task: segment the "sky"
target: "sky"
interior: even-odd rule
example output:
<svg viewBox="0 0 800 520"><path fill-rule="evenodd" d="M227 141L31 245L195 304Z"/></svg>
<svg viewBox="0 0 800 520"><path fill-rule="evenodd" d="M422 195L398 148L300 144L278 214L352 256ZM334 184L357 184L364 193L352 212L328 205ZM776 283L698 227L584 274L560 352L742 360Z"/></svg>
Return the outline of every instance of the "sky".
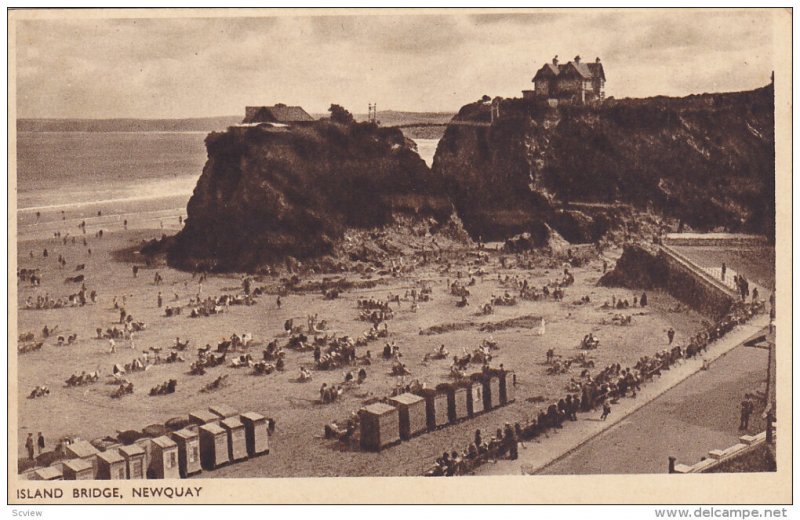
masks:
<svg viewBox="0 0 800 520"><path fill-rule="evenodd" d="M585 62L601 58L606 74L606 95L621 98L747 90L768 84L773 66L772 12L761 11L670 11L569 10L565 12L408 14L404 15L266 16L189 18L145 18L98 18L25 20L11 19L16 32L17 116L21 118L178 118L244 114L244 105L299 104L311 113L323 113L334 102L356 113L366 113L368 103L376 102L379 110L435 111L450 112L483 96L521 97L521 91L532 88L531 80L537 69L557 55L562 63L579 54Z"/></svg>

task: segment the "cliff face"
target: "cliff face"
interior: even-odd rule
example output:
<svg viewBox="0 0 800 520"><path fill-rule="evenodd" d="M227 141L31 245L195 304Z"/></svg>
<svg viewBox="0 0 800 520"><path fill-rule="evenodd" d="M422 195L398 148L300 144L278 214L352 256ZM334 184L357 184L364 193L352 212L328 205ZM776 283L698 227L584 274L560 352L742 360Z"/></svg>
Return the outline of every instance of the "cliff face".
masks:
<svg viewBox="0 0 800 520"><path fill-rule="evenodd" d="M441 185L399 130L379 128L369 124L340 124L327 121L289 128L230 128L227 132L210 134L207 139L208 160L188 205L186 226L167 246L170 263L187 269L252 270L262 265L279 261L289 256L302 259L329 254L347 228L370 228L387 225L397 213L446 220L452 213L452 206L444 195Z"/></svg>
<svg viewBox="0 0 800 520"><path fill-rule="evenodd" d="M406 228L431 218L423 227L437 230L456 214L471 237L498 241L526 231L541 245L548 241L550 227L570 242L593 242L610 232L644 233L656 228L634 215L643 208L678 219L700 231L722 226L729 230L762 233L774 238L774 143L772 87L748 92L631 100L608 100L597 106L550 106L545 101L500 100L500 117L491 122L491 106L481 102L466 105L452 120L438 146L431 171L399 130L344 119L326 120L289 127L236 127L207 136L208 160L189 203L185 228L173 238L150 247L150 252L166 250L171 264L188 269L251 270L289 258L305 259L338 254L346 229L377 229L401 221Z"/></svg>
<svg viewBox="0 0 800 520"><path fill-rule="evenodd" d="M437 150L433 166L434 173L442 176L469 233L493 240L527 230L545 220L569 240L587 240L602 232L609 215L596 219L597 207L619 201L643 208L648 207L681 220L695 229L708 230L721 225L733 231L758 232L774 237L774 112L772 87L767 87L748 92L691 96L684 98L656 98L607 101L600 105L551 107L543 102L533 103L517 99L500 102L500 118L489 126L469 126L489 119L490 106L480 103L464 106L447 130ZM568 202L596 203L589 215L559 210Z"/></svg>

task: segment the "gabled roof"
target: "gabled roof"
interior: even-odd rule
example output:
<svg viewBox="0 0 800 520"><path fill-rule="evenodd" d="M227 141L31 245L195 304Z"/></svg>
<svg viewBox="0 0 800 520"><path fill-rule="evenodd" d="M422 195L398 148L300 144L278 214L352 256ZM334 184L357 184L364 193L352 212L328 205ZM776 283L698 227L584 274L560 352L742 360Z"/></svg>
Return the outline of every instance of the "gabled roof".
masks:
<svg viewBox="0 0 800 520"><path fill-rule="evenodd" d="M541 79L549 79L563 75L567 75L576 74L586 80L592 79L598 77L605 80L604 70L602 64L598 62L592 63L577 62L571 61L567 63L555 65L552 63L547 63L540 68L532 80L534 82Z"/></svg>
<svg viewBox="0 0 800 520"><path fill-rule="evenodd" d="M539 79L547 79L552 78L558 76L559 72L559 67L551 63L546 63L542 68L538 70L532 81L535 81Z"/></svg>
<svg viewBox="0 0 800 520"><path fill-rule="evenodd" d="M310 115L300 106L289 106L282 104L277 104L273 106L251 107L246 107L246 116L242 123L255 123L262 122L285 123L308 122L316 120Z"/></svg>
<svg viewBox="0 0 800 520"><path fill-rule="evenodd" d="M605 81L604 69L603 68L602 63L598 62L590 63L586 64L590 71L593 77L599 77Z"/></svg>

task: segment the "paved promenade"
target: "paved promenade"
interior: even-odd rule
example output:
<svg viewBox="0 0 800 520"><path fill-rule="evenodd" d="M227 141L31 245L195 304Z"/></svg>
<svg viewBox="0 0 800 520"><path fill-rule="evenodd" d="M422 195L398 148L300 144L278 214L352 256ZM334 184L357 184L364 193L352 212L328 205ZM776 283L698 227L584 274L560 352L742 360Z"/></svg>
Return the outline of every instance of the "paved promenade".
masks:
<svg viewBox="0 0 800 520"><path fill-rule="evenodd" d="M477 468L476 475L537 474L548 466L572 453L605 431L626 420L632 414L702 369L703 359L712 362L738 346L768 324L768 315L762 314L733 330L720 340L709 345L707 353L703 357L685 361L669 370L663 372L662 376L644 385L636 398L623 398L614 406L611 414L606 421L599 421L600 411L578 414L578 422L565 422L562 429L541 437L536 441L526 442L527 448L519 450L519 457L516 461L502 460L494 464L490 463ZM680 462L684 461L677 452ZM685 460L691 464L695 460ZM666 467L666 461L662 461L662 465ZM708 449L717 448L709 445Z"/></svg>

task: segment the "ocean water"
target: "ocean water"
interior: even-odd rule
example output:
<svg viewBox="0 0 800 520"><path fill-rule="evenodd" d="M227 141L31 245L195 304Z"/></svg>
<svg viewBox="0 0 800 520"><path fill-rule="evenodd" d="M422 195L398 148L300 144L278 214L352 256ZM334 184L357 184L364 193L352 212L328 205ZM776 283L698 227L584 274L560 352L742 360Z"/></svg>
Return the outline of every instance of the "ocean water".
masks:
<svg viewBox="0 0 800 520"><path fill-rule="evenodd" d="M432 166L433 160L438 143L440 139L425 139L419 138L413 140L417 143L418 153L423 160L425 160L426 164L430 167Z"/></svg>
<svg viewBox="0 0 800 520"><path fill-rule="evenodd" d="M17 141L17 206L20 213L61 210L71 210L102 202L150 201L162 198L189 198L206 160L205 140L206 132L20 132Z"/></svg>
<svg viewBox="0 0 800 520"><path fill-rule="evenodd" d="M163 201L164 207L185 207L205 164L207 157L204 141L207 132L20 132L17 141L17 206L20 217L40 213L86 213L94 206L101 204L106 208L116 205L130 210L132 206L145 203L150 209L159 207L159 201ZM435 139L416 139L419 154L430 167L439 140Z"/></svg>

